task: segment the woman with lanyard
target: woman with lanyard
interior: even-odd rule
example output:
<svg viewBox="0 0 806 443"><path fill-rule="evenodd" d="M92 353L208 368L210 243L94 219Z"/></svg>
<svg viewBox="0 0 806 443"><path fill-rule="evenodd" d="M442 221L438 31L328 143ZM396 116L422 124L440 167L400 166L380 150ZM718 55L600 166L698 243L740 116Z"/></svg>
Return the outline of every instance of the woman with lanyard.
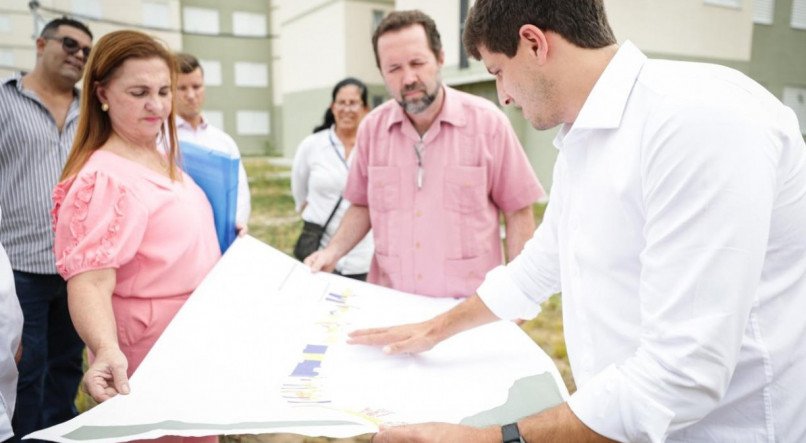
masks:
<svg viewBox="0 0 806 443"><path fill-rule="evenodd" d="M342 218L350 203L342 198L342 193L346 184L352 153L359 124L368 111L367 88L365 84L357 79L350 77L342 80L335 85L332 92L332 101L325 114L323 123L315 128L312 133L302 141L296 152L292 172L291 187L297 210L306 224L314 224L325 227L319 247L325 247L338 228ZM372 236L370 232L358 245L337 263L334 273L365 281L373 254Z"/></svg>

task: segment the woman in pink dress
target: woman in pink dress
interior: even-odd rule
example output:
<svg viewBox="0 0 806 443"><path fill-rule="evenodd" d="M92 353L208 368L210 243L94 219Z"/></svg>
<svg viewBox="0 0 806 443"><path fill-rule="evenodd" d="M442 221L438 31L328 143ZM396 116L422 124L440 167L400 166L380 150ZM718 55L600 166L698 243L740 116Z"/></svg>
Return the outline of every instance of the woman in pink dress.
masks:
<svg viewBox="0 0 806 443"><path fill-rule="evenodd" d="M54 209L55 249L58 271L67 280L69 309L75 326L93 356L83 382L90 395L101 403L116 394L129 392L128 379L178 310L220 257L210 205L202 191L176 164L177 147L172 102L176 74L173 55L161 44L145 34L133 31L121 31L108 34L98 41L87 64L77 134L59 184L54 191Z"/></svg>

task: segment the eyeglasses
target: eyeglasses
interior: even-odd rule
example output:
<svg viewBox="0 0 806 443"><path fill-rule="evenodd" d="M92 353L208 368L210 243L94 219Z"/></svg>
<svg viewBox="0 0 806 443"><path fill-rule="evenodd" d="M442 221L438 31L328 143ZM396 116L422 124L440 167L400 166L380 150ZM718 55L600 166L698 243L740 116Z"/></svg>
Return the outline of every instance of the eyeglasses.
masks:
<svg viewBox="0 0 806 443"><path fill-rule="evenodd" d="M43 37L47 40L53 40L61 42L62 48L67 54L71 55L75 54L80 50L83 54L83 55L86 60L89 56L91 49L89 46L81 46L78 41L70 37L66 36L59 37Z"/></svg>
<svg viewBox="0 0 806 443"><path fill-rule="evenodd" d="M334 102L335 107L346 110L349 109L353 110L357 110L363 107L363 103L360 101L338 101Z"/></svg>

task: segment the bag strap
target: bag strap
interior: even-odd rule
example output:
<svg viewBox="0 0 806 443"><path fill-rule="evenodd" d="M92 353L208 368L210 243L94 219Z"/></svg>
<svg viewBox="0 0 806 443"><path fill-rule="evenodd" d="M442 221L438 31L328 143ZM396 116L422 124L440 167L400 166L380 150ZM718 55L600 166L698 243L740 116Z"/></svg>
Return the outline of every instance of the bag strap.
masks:
<svg viewBox="0 0 806 443"><path fill-rule="evenodd" d="M340 205L341 201L342 203L343 196L340 196L335 206L331 212L327 220L323 226L323 231L325 231L327 227L333 218Z"/></svg>

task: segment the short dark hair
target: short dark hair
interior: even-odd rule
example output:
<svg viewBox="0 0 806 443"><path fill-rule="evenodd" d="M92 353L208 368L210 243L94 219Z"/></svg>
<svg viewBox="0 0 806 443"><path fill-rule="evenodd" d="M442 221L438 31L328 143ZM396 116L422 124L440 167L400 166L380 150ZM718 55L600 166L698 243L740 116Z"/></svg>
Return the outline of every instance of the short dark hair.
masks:
<svg viewBox="0 0 806 443"><path fill-rule="evenodd" d="M435 57L439 60L442 49L441 37L432 18L419 10L410 10L408 11L394 11L387 15L379 24L373 33L372 40L373 48L377 67L380 68L380 61L377 44L378 40L383 34L396 31L416 25L421 25L426 33L430 50L434 53Z"/></svg>
<svg viewBox="0 0 806 443"><path fill-rule="evenodd" d="M203 69L196 57L190 54L186 53L177 53L175 57L177 66L181 74L190 74L198 68L203 72Z"/></svg>
<svg viewBox="0 0 806 443"><path fill-rule="evenodd" d="M47 23L43 28L40 34L40 37L53 37L60 26L67 26L75 28L83 32L89 36L92 41L93 35L87 25L79 21L66 16L62 16Z"/></svg>
<svg viewBox="0 0 806 443"><path fill-rule="evenodd" d="M579 47L593 49L608 46L616 43L616 39L608 22L602 0L477 0L467 15L463 37L463 43L468 53L476 59L480 59L479 46L483 46L491 52L502 53L511 58L516 54L519 40L519 29L526 24L531 24L545 31L555 32L571 43Z"/></svg>

